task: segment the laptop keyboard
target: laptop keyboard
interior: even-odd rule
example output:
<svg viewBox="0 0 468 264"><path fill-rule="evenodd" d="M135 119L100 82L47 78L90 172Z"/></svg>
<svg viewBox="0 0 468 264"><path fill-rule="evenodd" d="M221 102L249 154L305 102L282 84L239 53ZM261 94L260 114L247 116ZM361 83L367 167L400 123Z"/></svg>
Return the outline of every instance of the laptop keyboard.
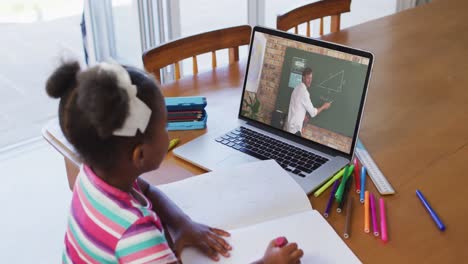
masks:
<svg viewBox="0 0 468 264"><path fill-rule="evenodd" d="M282 167L286 170L303 177L317 169L329 160L328 159L313 153L304 150L280 141L247 128L243 127L239 127L216 139L217 142L257 158L262 160L273 159Z"/></svg>

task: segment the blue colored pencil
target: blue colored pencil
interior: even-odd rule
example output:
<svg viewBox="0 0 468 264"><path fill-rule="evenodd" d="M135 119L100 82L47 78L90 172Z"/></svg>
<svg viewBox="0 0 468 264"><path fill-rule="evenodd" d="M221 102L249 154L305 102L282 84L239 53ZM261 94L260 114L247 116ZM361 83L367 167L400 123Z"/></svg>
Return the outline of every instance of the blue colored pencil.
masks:
<svg viewBox="0 0 468 264"><path fill-rule="evenodd" d="M429 204L428 202L423 195L419 190L416 190L416 194L421 201L424 206L437 226L441 231L443 231L445 230L445 226L441 220L436 213Z"/></svg>
<svg viewBox="0 0 468 264"><path fill-rule="evenodd" d="M365 184L366 180L366 170L365 166L362 166L361 169L361 181L360 202L363 203L364 203Z"/></svg>

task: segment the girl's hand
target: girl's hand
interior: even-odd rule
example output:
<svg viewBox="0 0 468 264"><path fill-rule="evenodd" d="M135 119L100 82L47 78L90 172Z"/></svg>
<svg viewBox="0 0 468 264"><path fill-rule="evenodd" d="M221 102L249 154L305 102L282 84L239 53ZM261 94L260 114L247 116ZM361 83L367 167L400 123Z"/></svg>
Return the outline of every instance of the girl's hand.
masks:
<svg viewBox="0 0 468 264"><path fill-rule="evenodd" d="M289 243L283 246L284 247L279 247L275 245L275 240L272 240L268 246L264 255L263 259L255 263L270 264L295 264L300 263L300 259L303 255L303 250L299 249L297 243Z"/></svg>
<svg viewBox="0 0 468 264"><path fill-rule="evenodd" d="M225 241L224 237L230 237L229 233L223 230L206 226L207 225L200 224L193 221L188 221L177 230L174 239L175 254L179 257L184 247L192 246L197 248L215 261L219 260L219 253L225 257L230 257L229 251L233 248Z"/></svg>

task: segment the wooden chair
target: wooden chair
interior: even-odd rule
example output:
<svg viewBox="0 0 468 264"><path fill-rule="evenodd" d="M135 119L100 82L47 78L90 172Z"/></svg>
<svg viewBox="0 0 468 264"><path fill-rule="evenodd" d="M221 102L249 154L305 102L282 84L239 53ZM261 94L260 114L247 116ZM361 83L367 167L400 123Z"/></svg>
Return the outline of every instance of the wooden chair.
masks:
<svg viewBox="0 0 468 264"><path fill-rule="evenodd" d="M320 36L323 36L323 18L331 15L331 25L330 32L336 32L340 30L340 14L350 11L351 0L323 0L299 7L282 15L277 15L277 29L287 31L294 27L294 33L298 35L298 25L307 22L306 33L307 37L311 37L310 21L317 19L320 19Z"/></svg>
<svg viewBox="0 0 468 264"><path fill-rule="evenodd" d="M198 73L197 55L211 52L212 56L212 68L217 67L216 50L225 49L229 49L229 64L239 60L239 46L250 44L251 27L247 25L227 28L204 33L175 40L161 45L151 49L143 53L143 63L146 70L154 75L160 81L160 69L169 65L175 64L175 80L181 79L180 70L180 61L184 59L192 57L193 61L193 75Z"/></svg>

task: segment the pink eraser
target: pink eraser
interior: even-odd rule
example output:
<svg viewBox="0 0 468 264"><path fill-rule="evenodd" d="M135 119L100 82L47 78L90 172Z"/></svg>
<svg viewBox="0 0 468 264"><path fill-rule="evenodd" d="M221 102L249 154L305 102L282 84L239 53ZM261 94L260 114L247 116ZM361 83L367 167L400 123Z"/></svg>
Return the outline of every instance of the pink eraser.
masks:
<svg viewBox="0 0 468 264"><path fill-rule="evenodd" d="M288 242L286 238L283 236L281 237L279 237L275 239L275 246L277 247L281 247L285 246Z"/></svg>

